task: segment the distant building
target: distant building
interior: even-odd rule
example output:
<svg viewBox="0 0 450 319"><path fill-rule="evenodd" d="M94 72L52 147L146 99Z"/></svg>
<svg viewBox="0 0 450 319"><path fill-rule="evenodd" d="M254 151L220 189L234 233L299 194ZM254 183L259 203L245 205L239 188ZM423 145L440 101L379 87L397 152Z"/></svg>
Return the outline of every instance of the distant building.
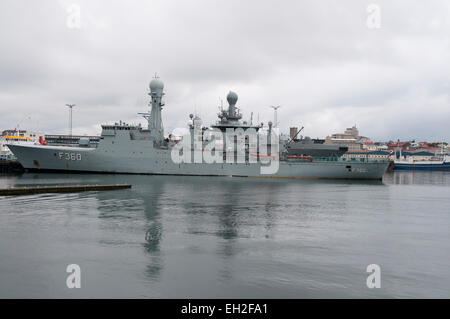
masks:
<svg viewBox="0 0 450 319"><path fill-rule="evenodd" d="M298 131L298 127L290 127L289 135L290 139L294 139L294 138L296 135Z"/></svg>
<svg viewBox="0 0 450 319"><path fill-rule="evenodd" d="M349 151L359 151L363 150L363 142L368 142L371 140L368 138L363 136L359 136L359 132L356 126L354 126L346 129L344 133L336 133L326 137L324 144L337 144L347 146L349 149Z"/></svg>
<svg viewBox="0 0 450 319"><path fill-rule="evenodd" d="M388 144L387 142L387 147L392 150L396 149L397 148L402 148L406 147L407 142L389 142Z"/></svg>
<svg viewBox="0 0 450 319"><path fill-rule="evenodd" d="M377 150L381 150L386 151L388 150L388 146L384 144L378 144L380 145L376 145L377 149Z"/></svg>
<svg viewBox="0 0 450 319"><path fill-rule="evenodd" d="M425 150L436 153L441 151L441 147L437 146L431 146L426 142L420 142L419 145L419 147Z"/></svg>
<svg viewBox="0 0 450 319"><path fill-rule="evenodd" d="M377 150L377 146L373 143L375 142L367 141L365 142L363 142L362 148L365 150L371 151L375 151Z"/></svg>
<svg viewBox="0 0 450 319"><path fill-rule="evenodd" d="M352 126L354 127L348 128L345 130L344 135L353 136L354 138L358 138L359 134L359 132L357 128L355 127L357 126Z"/></svg>
<svg viewBox="0 0 450 319"><path fill-rule="evenodd" d="M435 155L441 154L443 151L442 145L435 146L436 144L437 143L430 144L426 142L421 142L417 143L413 141L409 142L402 142L399 141L395 142L391 142L387 143L388 149L393 151L396 152L402 151L403 152L425 152L432 153ZM444 148L444 152L445 154L445 150Z"/></svg>

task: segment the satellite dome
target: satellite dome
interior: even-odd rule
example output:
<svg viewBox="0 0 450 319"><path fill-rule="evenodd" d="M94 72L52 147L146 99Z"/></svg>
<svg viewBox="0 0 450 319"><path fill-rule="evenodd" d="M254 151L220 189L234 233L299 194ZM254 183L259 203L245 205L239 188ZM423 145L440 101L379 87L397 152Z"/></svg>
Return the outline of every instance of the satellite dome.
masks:
<svg viewBox="0 0 450 319"><path fill-rule="evenodd" d="M164 83L160 80L157 78L153 78L155 79L152 79L149 86L152 93L162 93L164 87Z"/></svg>
<svg viewBox="0 0 450 319"><path fill-rule="evenodd" d="M234 105L236 104L238 99L238 95L234 92L230 91L227 96L227 100L229 104L230 105Z"/></svg>

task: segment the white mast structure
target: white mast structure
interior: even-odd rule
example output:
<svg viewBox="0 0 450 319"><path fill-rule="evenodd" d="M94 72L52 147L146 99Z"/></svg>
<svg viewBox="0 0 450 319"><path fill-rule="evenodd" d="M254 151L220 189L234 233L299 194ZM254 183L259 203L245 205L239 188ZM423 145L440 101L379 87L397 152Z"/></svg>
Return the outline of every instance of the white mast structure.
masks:
<svg viewBox="0 0 450 319"><path fill-rule="evenodd" d="M156 144L161 144L164 138L164 134L162 122L161 111L164 104L162 101L164 85L162 81L155 74L155 78L150 82L150 91L149 95L151 96L151 114L149 118L149 122L150 136L152 137Z"/></svg>
<svg viewBox="0 0 450 319"><path fill-rule="evenodd" d="M76 107L76 104L66 104L67 107L69 107L69 135L71 139L72 137L72 110L75 105Z"/></svg>
<svg viewBox="0 0 450 319"><path fill-rule="evenodd" d="M274 121L273 126L274 128L278 127L278 123L279 124L277 120L277 112L278 108L282 107L280 106L269 106L274 109Z"/></svg>

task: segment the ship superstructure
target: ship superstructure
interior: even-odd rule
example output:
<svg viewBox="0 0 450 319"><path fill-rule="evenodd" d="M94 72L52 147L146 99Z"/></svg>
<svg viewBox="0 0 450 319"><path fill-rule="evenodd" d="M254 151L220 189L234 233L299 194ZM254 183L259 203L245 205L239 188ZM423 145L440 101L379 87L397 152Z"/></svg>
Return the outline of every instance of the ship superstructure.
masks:
<svg viewBox="0 0 450 319"><path fill-rule="evenodd" d="M8 146L12 144L17 145L33 145L39 143L43 141L45 135L41 132L26 130L19 130L16 129L12 130L7 130L3 131L0 137L0 159L11 160L15 159L15 157Z"/></svg>
<svg viewBox="0 0 450 319"><path fill-rule="evenodd" d="M415 160L411 157L404 159L394 159L394 170L418 170L441 171L450 171L450 158L446 155L442 155L441 157L437 157L429 160Z"/></svg>
<svg viewBox="0 0 450 319"><path fill-rule="evenodd" d="M171 135L165 139L162 117L164 84L158 77L150 81L150 114L146 113L145 117L148 122L147 128L137 125L131 125L121 122L110 125L103 125L100 141L97 148L52 146L48 145L10 145L11 150L26 169L39 170L87 172L186 175L228 176L326 179L381 179L388 165L388 161L372 161L348 162L336 156L325 158L314 158L313 156L291 155L285 147L277 144L273 134L272 122L266 127L242 120L242 115L236 105L238 98L237 93L231 92L227 95L228 109L218 112L219 121L209 127L203 127L200 118L191 114L188 125L190 134L180 140ZM210 163L203 158L200 162L195 160L199 152L211 152L216 160ZM235 130L234 139L217 138L217 132L224 132ZM182 143L194 145L193 149L179 151ZM276 163L276 170L265 170L264 168L271 164ZM174 160L174 154L181 156L185 161ZM211 136L216 136L215 145L211 143ZM253 131L257 133L255 140L250 135ZM243 144L235 143L240 140Z"/></svg>

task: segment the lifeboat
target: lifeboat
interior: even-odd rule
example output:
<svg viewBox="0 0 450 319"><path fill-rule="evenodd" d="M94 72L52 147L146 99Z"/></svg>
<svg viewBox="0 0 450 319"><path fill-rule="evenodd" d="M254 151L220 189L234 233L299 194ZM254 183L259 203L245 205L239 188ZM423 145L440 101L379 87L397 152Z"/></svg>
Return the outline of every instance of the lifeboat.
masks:
<svg viewBox="0 0 450 319"><path fill-rule="evenodd" d="M250 153L250 155L258 158L277 158L277 156L275 154L273 155L262 154L254 153Z"/></svg>
<svg viewBox="0 0 450 319"><path fill-rule="evenodd" d="M300 155L299 156L293 155L286 155L287 160L288 159L297 160L307 160L311 162L313 161L313 157L312 156Z"/></svg>

